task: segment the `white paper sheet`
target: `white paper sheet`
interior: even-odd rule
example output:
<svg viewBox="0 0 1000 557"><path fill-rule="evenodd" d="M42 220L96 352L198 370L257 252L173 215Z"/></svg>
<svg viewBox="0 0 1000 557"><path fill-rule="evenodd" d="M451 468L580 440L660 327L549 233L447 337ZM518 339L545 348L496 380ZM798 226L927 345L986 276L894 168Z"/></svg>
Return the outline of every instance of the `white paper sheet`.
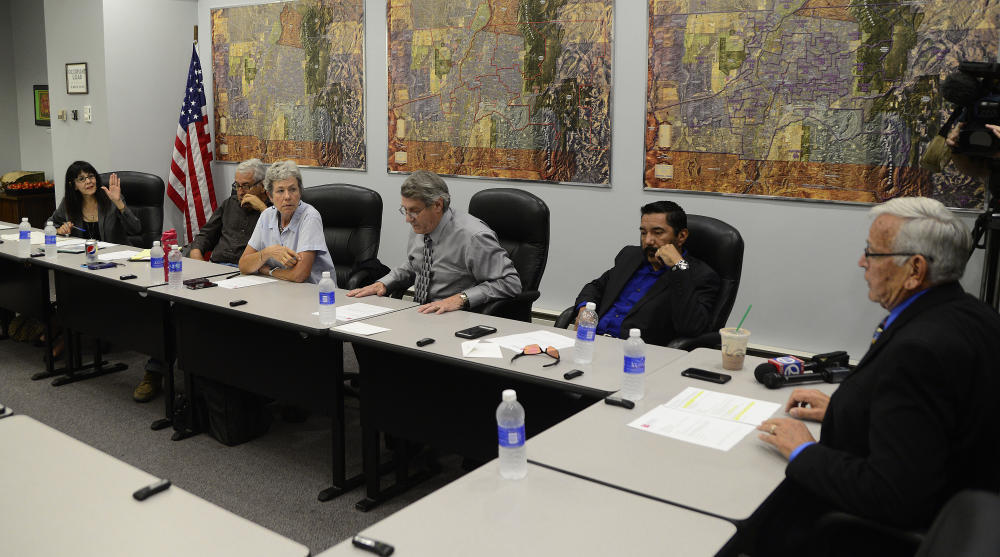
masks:
<svg viewBox="0 0 1000 557"><path fill-rule="evenodd" d="M336 317L337 321L348 321L370 317L392 311L392 309L365 303L359 302L336 307Z"/></svg>
<svg viewBox="0 0 1000 557"><path fill-rule="evenodd" d="M627 425L644 431L720 450L727 451L780 408L780 404L691 387L688 387L668 402L658 406Z"/></svg>
<svg viewBox="0 0 1000 557"><path fill-rule="evenodd" d="M127 250L122 251L106 253L98 253L98 259L102 261L113 261L125 259L128 259L139 253L139 251Z"/></svg>
<svg viewBox="0 0 1000 557"><path fill-rule="evenodd" d="M495 343L481 342L477 339L462 342L461 345L463 357L478 358L502 358L503 356L500 345Z"/></svg>
<svg viewBox="0 0 1000 557"><path fill-rule="evenodd" d="M355 334L365 335L366 336L391 330L387 328L372 325L361 322L356 322L352 323L349 323L335 327L332 329L339 331Z"/></svg>
<svg viewBox="0 0 1000 557"><path fill-rule="evenodd" d="M521 352L526 345L537 344L543 348L552 346L560 350L574 346L574 338L570 338L550 331L540 330L531 332L505 336L489 339L482 339L484 342L497 344L502 347L517 352Z"/></svg>
<svg viewBox="0 0 1000 557"><path fill-rule="evenodd" d="M217 286L228 289L235 289L273 282L279 279L269 277L248 275L246 276L240 276L216 282Z"/></svg>

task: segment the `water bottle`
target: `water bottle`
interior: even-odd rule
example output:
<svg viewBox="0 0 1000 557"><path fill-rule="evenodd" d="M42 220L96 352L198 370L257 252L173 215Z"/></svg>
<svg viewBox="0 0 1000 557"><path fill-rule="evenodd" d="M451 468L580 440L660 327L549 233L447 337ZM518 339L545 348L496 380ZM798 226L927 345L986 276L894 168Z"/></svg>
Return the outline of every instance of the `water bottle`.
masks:
<svg viewBox="0 0 1000 557"><path fill-rule="evenodd" d="M168 257L168 285L175 288L179 288L183 285L182 272L182 258L181 250L175 246L171 250Z"/></svg>
<svg viewBox="0 0 1000 557"><path fill-rule="evenodd" d="M624 376L621 394L623 398L634 401L640 400L644 395L645 346L641 338L640 329L632 328L624 347Z"/></svg>
<svg viewBox="0 0 1000 557"><path fill-rule="evenodd" d="M44 229L44 257L48 259L56 258L57 254L56 229L52 220L48 220Z"/></svg>
<svg viewBox="0 0 1000 557"><path fill-rule="evenodd" d="M23 257L27 257L30 255L31 247L31 227L27 217L23 217L18 228L19 229L18 254Z"/></svg>
<svg viewBox="0 0 1000 557"><path fill-rule="evenodd" d="M160 245L160 241L154 241L150 253L150 280L152 284L158 284L162 280L164 271L164 251Z"/></svg>
<svg viewBox="0 0 1000 557"><path fill-rule="evenodd" d="M598 322L598 317L596 311L596 304L593 302L587 302L584 309L581 313L578 321L576 338L574 346L574 362L578 364L588 364L592 362L593 358L596 330Z"/></svg>
<svg viewBox="0 0 1000 557"><path fill-rule="evenodd" d="M525 447L525 410L517 400L516 393L514 389L505 389L502 394L502 401L496 412L499 447L499 471L501 476L506 479L521 479L527 474L527 461Z"/></svg>
<svg viewBox="0 0 1000 557"><path fill-rule="evenodd" d="M332 278L329 271L323 271L321 280L318 285L319 289L319 316L320 322L324 325L333 325L336 321L335 294L335 283Z"/></svg>

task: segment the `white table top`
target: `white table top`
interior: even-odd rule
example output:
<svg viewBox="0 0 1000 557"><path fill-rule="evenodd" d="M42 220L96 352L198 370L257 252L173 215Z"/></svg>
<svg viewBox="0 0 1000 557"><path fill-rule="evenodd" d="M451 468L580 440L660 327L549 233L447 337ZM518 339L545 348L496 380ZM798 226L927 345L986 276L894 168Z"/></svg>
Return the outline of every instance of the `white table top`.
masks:
<svg viewBox="0 0 1000 557"><path fill-rule="evenodd" d="M158 556L203 555L244 557L255 556L307 556L309 549L174 486L141 502L132 497L133 491L157 481L155 477L25 416L16 415L0 420L0 444L4 449L0 464L0 492L4 500L0 508L0 555L37 556L67 555L82 556Z"/></svg>
<svg viewBox="0 0 1000 557"><path fill-rule="evenodd" d="M728 451L721 451L638 430L626 425L655 407L668 401L685 388L690 386L784 404L792 388L771 390L756 382L752 370L765 359L748 357L743 371L726 371L721 368L721 354L718 350L698 349L647 379L645 396L632 411L598 403L529 440L526 445L529 460L668 501L734 520L746 519L785 477L786 458L751 433ZM689 366L730 374L734 379L722 385L684 377L679 374ZM831 393L836 385L821 383L807 386ZM818 437L819 425L812 423L809 429ZM780 408L777 415L785 415Z"/></svg>
<svg viewBox="0 0 1000 557"><path fill-rule="evenodd" d="M394 557L442 557L459 556L496 557L561 556L674 555L690 557L715 554L737 530L731 523L530 464L527 476L520 480L504 480L497 473L498 460L494 460L415 503L364 530L360 534L395 546ZM372 554L353 547L349 539L322 553L318 557L363 556Z"/></svg>
<svg viewBox="0 0 1000 557"><path fill-rule="evenodd" d="M623 377L623 340L600 336L596 338L594 361L590 364L577 364L573 362L574 348L560 349L561 363L551 367L542 367L554 360L546 356L526 356L510 362L515 353L506 349L502 350L502 358L466 358L462 356L461 343L467 340L455 336L456 331L482 324L497 327L497 332L480 338L481 341L508 335L543 330L572 339L576 332L567 330L464 311L456 311L443 314L422 314L413 309L368 319L364 323L392 329L387 331L368 336L341 334L342 338L400 350L421 357L433 356L456 360L464 365L479 366L530 375L589 389L611 392L620 390ZM684 351L647 344L646 375L651 375L671 362L688 354ZM584 375L572 380L564 380L563 374L573 369L584 370ZM435 342L418 348L414 342L425 337L435 338ZM373 296L356 299L363 302L386 299Z"/></svg>
<svg viewBox="0 0 1000 557"><path fill-rule="evenodd" d="M151 275L148 261L138 261L118 260L119 265L106 269L91 270L81 266L86 264L86 254L77 254L59 253L54 261L43 257L33 258L33 263L59 271L85 275L101 280L119 283L125 287L137 290L144 290L151 287L165 284L162 273L157 273L155 278ZM188 258L184 258L182 268L182 280L207 277L213 277L238 272L235 268L211 262ZM101 249L99 253L110 253L122 251L142 251L135 247L120 245ZM120 276L135 275L136 279L121 280Z"/></svg>
<svg viewBox="0 0 1000 557"><path fill-rule="evenodd" d="M278 280L266 283L237 289L214 287L195 290L162 286L149 289L151 295L168 298L177 303L192 305L301 330L317 333L324 333L329 327L320 323L318 315L313 315L318 309L318 285L309 283L296 283ZM412 302L390 298L371 297L357 300L346 296L346 290L336 289L335 294L337 307L359 301L396 310L408 308L416 305ZM246 304L234 307L228 304L235 300L246 300Z"/></svg>

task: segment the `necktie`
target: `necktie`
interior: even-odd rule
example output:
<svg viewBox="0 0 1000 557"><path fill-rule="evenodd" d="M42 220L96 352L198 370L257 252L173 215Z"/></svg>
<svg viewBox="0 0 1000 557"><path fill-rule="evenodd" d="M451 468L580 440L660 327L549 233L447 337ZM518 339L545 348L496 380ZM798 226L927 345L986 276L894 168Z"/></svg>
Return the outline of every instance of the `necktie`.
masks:
<svg viewBox="0 0 1000 557"><path fill-rule="evenodd" d="M882 320L874 332L871 344L875 344L875 343L883 332L885 327L886 321L888 320L888 316Z"/></svg>
<svg viewBox="0 0 1000 557"><path fill-rule="evenodd" d="M432 274L433 252L432 241L430 236L424 236L423 259L415 284L415 301L421 304L429 302L430 281Z"/></svg>

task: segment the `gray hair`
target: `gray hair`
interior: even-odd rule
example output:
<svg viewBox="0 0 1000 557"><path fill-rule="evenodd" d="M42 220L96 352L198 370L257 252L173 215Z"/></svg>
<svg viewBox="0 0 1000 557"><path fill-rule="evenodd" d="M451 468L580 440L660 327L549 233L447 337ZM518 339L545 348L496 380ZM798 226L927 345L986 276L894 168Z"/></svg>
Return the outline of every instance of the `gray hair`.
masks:
<svg viewBox="0 0 1000 557"><path fill-rule="evenodd" d="M262 181L265 175L265 166L261 160L257 158L251 158L238 164L234 173L251 172L254 183Z"/></svg>
<svg viewBox="0 0 1000 557"><path fill-rule="evenodd" d="M401 195L406 198L419 200L428 206L432 204L440 198L443 202L443 209L447 210L450 204L450 194L447 186L444 180L435 173L423 170L418 170L409 175L401 186Z"/></svg>
<svg viewBox="0 0 1000 557"><path fill-rule="evenodd" d="M291 160L276 161L267 169L264 181L265 190L269 193L273 193L273 183L293 177L296 178L300 191L302 187L302 176L295 162Z"/></svg>
<svg viewBox="0 0 1000 557"><path fill-rule="evenodd" d="M962 276L972 248L972 238L964 223L960 220L939 201L923 197L902 197L893 199L872 208L869 214L874 218L883 215L891 215L904 219L893 240L892 251L923 254L928 261L928 280L932 285L959 280ZM897 265L905 264L905 257L900 257L895 259Z"/></svg>

